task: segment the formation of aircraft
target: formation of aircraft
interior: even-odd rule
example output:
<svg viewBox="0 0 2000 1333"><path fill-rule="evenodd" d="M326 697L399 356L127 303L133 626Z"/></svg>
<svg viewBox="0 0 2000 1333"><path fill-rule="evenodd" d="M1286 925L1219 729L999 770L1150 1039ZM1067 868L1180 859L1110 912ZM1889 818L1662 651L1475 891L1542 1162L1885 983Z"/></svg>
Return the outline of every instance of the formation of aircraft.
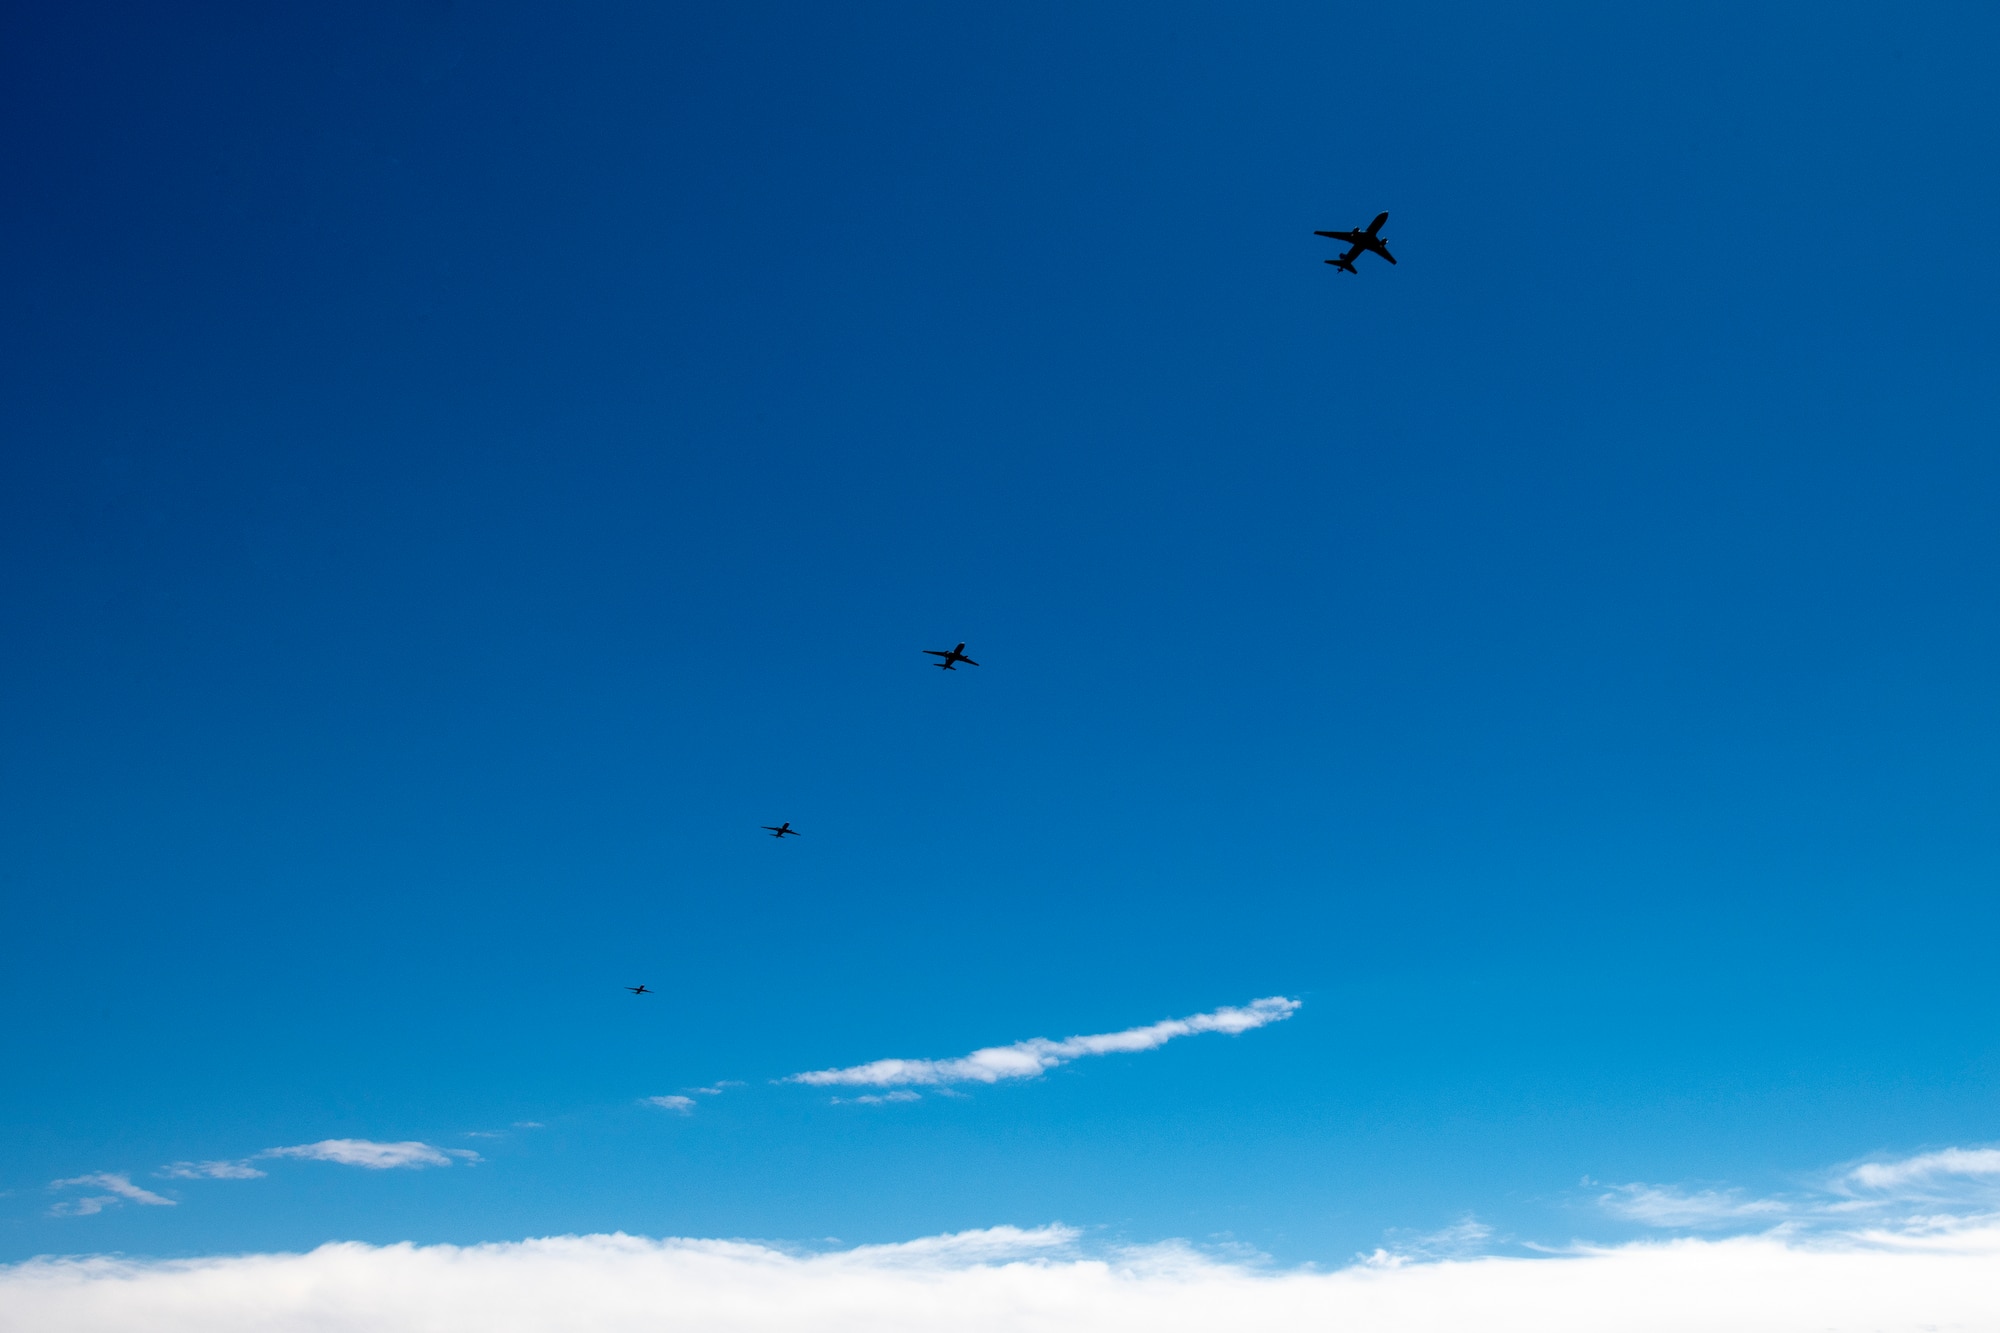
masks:
<svg viewBox="0 0 2000 1333"><path fill-rule="evenodd" d="M1348 246L1346 253L1326 261L1342 272L1358 272L1353 263L1364 254L1379 254L1393 265L1397 258L1388 251L1388 242L1382 235L1382 224L1389 221L1387 212L1377 212L1374 222L1350 232L1311 232L1316 236L1325 236L1330 240L1344 240ZM966 655L966 644L959 644L954 648L924 648L924 655L943 659L931 663L939 671L958 671L958 662L977 668L979 664ZM789 818L780 825L760 825L765 833L781 841L787 837L799 837ZM625 987L633 995L653 995L646 987Z"/></svg>
<svg viewBox="0 0 2000 1333"><path fill-rule="evenodd" d="M941 662L934 664L944 670L954 670L956 664L961 662L975 666L980 665L964 653L966 643L961 642L951 650L923 650L926 654L943 658ZM786 836L800 836L799 831L791 828L789 821L783 821L779 826L759 826L776 839L781 839Z"/></svg>
<svg viewBox="0 0 2000 1333"><path fill-rule="evenodd" d="M980 665L964 654L966 644L961 641L955 648L948 650L923 650L926 654L941 657L942 661L933 665L947 671L955 670L955 664L961 662L974 666Z"/></svg>
<svg viewBox="0 0 2000 1333"><path fill-rule="evenodd" d="M1322 261L1346 272L1357 273L1353 261L1364 252L1375 253L1394 266L1397 262L1387 248L1385 240L1378 233L1388 217L1387 211L1377 215L1366 228L1349 231L1314 231L1316 235L1346 242L1350 247L1342 256Z"/></svg>

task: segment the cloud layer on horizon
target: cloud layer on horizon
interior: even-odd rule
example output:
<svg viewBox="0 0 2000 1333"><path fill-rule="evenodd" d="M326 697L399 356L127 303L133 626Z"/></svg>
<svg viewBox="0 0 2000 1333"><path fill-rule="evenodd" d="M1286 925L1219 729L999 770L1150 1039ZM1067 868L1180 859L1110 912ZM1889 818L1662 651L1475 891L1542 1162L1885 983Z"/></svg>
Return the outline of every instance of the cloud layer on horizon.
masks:
<svg viewBox="0 0 2000 1333"><path fill-rule="evenodd" d="M1941 1230L1867 1231L1805 1241L1785 1235L1634 1243L1543 1258L1427 1259L1378 1255L1336 1271L1278 1270L1218 1258L1177 1243L1085 1253L1069 1228L997 1229L808 1256L739 1241L651 1240L622 1235L572 1236L474 1247L332 1244L311 1252L172 1261L45 1259L0 1269L0 1333L399 1333L452 1329L499 1333L728 1330L732 1333L834 1333L839 1330L1077 1333L1197 1333L1228 1326L1286 1333L1333 1329L1444 1333L1475 1325L1488 1333L1852 1333L2000 1327L2000 1226L1988 1220Z"/></svg>
<svg viewBox="0 0 2000 1333"><path fill-rule="evenodd" d="M1289 1018L1301 1006L1299 1001L1283 997L1265 997L1242 1007L1231 1007L1111 1033L1074 1036L1059 1041L1038 1037L1004 1046L984 1048L958 1058L941 1060L888 1058L854 1066L798 1073L783 1081L814 1086L854 1086L943 1085L974 1082L992 1084L1003 1080L1033 1077L1081 1057L1152 1050L1178 1037L1206 1032L1239 1033Z"/></svg>

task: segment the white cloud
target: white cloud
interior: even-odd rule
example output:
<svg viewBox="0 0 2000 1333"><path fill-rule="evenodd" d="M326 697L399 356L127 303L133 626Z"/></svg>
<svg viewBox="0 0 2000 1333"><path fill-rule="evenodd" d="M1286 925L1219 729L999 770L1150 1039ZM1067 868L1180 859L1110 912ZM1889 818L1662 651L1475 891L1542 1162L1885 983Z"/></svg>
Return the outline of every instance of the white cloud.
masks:
<svg viewBox="0 0 2000 1333"><path fill-rule="evenodd" d="M93 1173L51 1182L49 1188L53 1190L88 1187L109 1192L56 1203L49 1211L55 1216L89 1216L123 1200L151 1206L176 1206L178 1202L131 1183L128 1176L118 1173Z"/></svg>
<svg viewBox="0 0 2000 1333"><path fill-rule="evenodd" d="M867 1104L872 1105L913 1102L922 1100L921 1094L905 1089L899 1089L880 1095L866 1094L850 1098L835 1097L831 1099L832 1104Z"/></svg>
<svg viewBox="0 0 2000 1333"><path fill-rule="evenodd" d="M333 1244L303 1255L266 1254L193 1260L40 1259L0 1270L0 1333L412 1333L450 1328L502 1333L725 1330L729 1333L927 1333L945 1327L964 1333L1207 1333L1221 1327L1266 1333L1456 1333L1473 1326L1485 1333L1906 1333L2000 1328L2000 1226L1968 1225L1943 1234L1857 1233L1807 1242L1773 1236L1636 1243L1545 1258L1479 1258L1356 1264L1330 1272L1233 1261L1179 1243L1087 1254L1069 1229L981 1231L809 1256L742 1242L574 1236L475 1247Z"/></svg>
<svg viewBox="0 0 2000 1333"><path fill-rule="evenodd" d="M936 1085L971 1082L994 1083L1008 1079L1029 1078L1081 1057L1152 1050L1175 1038L1205 1032L1239 1033L1289 1018L1301 1002L1283 997L1266 997L1239 1008L1232 1007L1112 1033L1076 1036L1059 1041L1039 1037L1000 1047L985 1048L959 1058L942 1060L884 1059L857 1066L800 1073L785 1081L818 1086L855 1086Z"/></svg>
<svg viewBox="0 0 2000 1333"><path fill-rule="evenodd" d="M1950 1148L1903 1158L1865 1162L1821 1177L1819 1183L1785 1195L1756 1197L1735 1189L1694 1189L1638 1183L1613 1186L1596 1201L1613 1215L1658 1228L1708 1230L1784 1227L1793 1231L1855 1228L1872 1219L1893 1219L1905 1227L1958 1226L1979 1215L2000 1215L2000 1148ZM1919 1214L1918 1209L1945 1209L1934 1215Z"/></svg>
<svg viewBox="0 0 2000 1333"><path fill-rule="evenodd" d="M1693 1190L1637 1184L1614 1186L1597 1200L1603 1208L1617 1216L1654 1227L1701 1229L1739 1225L1747 1221L1776 1222L1794 1214L1796 1207L1782 1199L1746 1197L1741 1191L1708 1189Z"/></svg>
<svg viewBox="0 0 2000 1333"><path fill-rule="evenodd" d="M1990 1148L1969 1149L1950 1148L1904 1159L1859 1164L1844 1174L1841 1181L1850 1186L1874 1191L1905 1192L1915 1187L1931 1186L1951 1178L1978 1180L2000 1176L2000 1149Z"/></svg>
<svg viewBox="0 0 2000 1333"><path fill-rule="evenodd" d="M49 1210L50 1216L89 1216L101 1212L106 1207L120 1202L115 1195L98 1195L77 1198L56 1203Z"/></svg>
<svg viewBox="0 0 2000 1333"><path fill-rule="evenodd" d="M696 1104L691 1097L680 1095L666 1095L645 1098L642 1103L656 1107L677 1112L684 1115L690 1114Z"/></svg>
<svg viewBox="0 0 2000 1333"><path fill-rule="evenodd" d="M173 1163L161 1168L158 1174L176 1179L248 1179L263 1178L267 1173L252 1166L246 1161L185 1161Z"/></svg>
<svg viewBox="0 0 2000 1333"><path fill-rule="evenodd" d="M1365 1263L1377 1267L1401 1266L1414 1261L1472 1257L1482 1252L1493 1236L1492 1228L1469 1217L1458 1223L1434 1232L1412 1235L1392 1235L1389 1244L1365 1257Z"/></svg>
<svg viewBox="0 0 2000 1333"><path fill-rule="evenodd" d="M268 1149L257 1155L266 1158L296 1158L323 1161L375 1170L402 1168L420 1169L427 1166L450 1166L454 1156L478 1160L478 1155L470 1150L441 1150L423 1142L379 1142L357 1139L330 1139L310 1144Z"/></svg>

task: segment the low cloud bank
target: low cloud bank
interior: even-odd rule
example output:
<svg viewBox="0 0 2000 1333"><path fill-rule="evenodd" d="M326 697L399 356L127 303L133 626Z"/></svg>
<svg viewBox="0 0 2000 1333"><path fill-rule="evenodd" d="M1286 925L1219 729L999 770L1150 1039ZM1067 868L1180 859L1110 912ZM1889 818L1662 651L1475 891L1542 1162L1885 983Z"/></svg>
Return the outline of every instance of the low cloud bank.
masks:
<svg viewBox="0 0 2000 1333"><path fill-rule="evenodd" d="M799 1073L785 1081L816 1086L859 1086L942 1085L973 1082L992 1084L1006 1079L1029 1078L1081 1057L1152 1050L1178 1037L1208 1032L1239 1033L1289 1018L1301 1006L1299 1001L1283 997L1266 997L1248 1004L1110 1033L1074 1036L1061 1040L1034 1038L1005 1046L980 1049L964 1057L941 1060L889 1058L855 1066Z"/></svg>
<svg viewBox="0 0 2000 1333"><path fill-rule="evenodd" d="M1170 1244L1086 1255L1065 1228L991 1230L806 1257L744 1242L644 1239L621 1235L566 1237L473 1247L335 1244L307 1253L144 1263L114 1259L40 1260L0 1270L0 1333L473 1333L857 1333L1026 1333L1209 1333L1222 1327L1273 1333L1683 1333L1889 1333L2000 1328L2000 1227L1989 1222L1925 1231L1855 1233L1806 1241L1776 1235L1631 1244L1547 1258L1375 1259L1333 1272L1259 1269Z"/></svg>

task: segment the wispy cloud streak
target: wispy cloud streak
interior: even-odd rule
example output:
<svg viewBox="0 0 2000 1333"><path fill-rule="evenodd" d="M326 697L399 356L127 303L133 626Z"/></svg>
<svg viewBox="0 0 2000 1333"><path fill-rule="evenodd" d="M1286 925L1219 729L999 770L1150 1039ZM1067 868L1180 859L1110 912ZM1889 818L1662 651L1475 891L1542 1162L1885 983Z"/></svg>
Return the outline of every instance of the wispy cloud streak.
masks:
<svg viewBox="0 0 2000 1333"><path fill-rule="evenodd" d="M1231 1007L1111 1033L1075 1036L1060 1040L1034 1038L1004 1046L985 1048L954 1059L882 1059L860 1065L795 1074L785 1081L815 1086L853 1086L942 1085L962 1083L995 1083L1005 1080L1036 1077L1050 1069L1083 1057L1152 1050L1178 1037L1211 1032L1235 1034L1287 1019L1301 1006L1299 1001L1283 997L1266 997L1242 1007Z"/></svg>
<svg viewBox="0 0 2000 1333"><path fill-rule="evenodd" d="M1797 1232L1921 1220L1925 1226L1959 1225L1969 1218L2000 1214L2000 1149L1955 1147L1906 1157L1868 1161L1839 1168L1792 1192L1758 1197L1737 1189L1695 1188L1637 1183L1611 1186L1596 1201L1610 1214L1651 1227L1686 1230L1741 1230L1780 1227Z"/></svg>
<svg viewBox="0 0 2000 1333"><path fill-rule="evenodd" d="M221 1160L217 1161L191 1162L187 1161L173 1163L161 1168L157 1174L168 1178L185 1179L250 1179L263 1178L266 1173L250 1165L247 1160Z"/></svg>
<svg viewBox="0 0 2000 1333"><path fill-rule="evenodd" d="M1612 1187L1597 1200L1610 1214L1644 1225L1663 1228L1704 1229L1733 1226L1749 1222L1778 1222L1794 1215L1794 1205L1784 1199L1748 1197L1741 1190L1690 1189L1634 1183Z"/></svg>
<svg viewBox="0 0 2000 1333"><path fill-rule="evenodd" d="M101 1212L108 1206L127 1201L150 1206L176 1206L176 1201L134 1184L127 1175L121 1173L99 1172L53 1181L48 1188L52 1190L92 1188L108 1192L101 1194L89 1195L57 1203L49 1210L55 1216L89 1216Z"/></svg>
<svg viewBox="0 0 2000 1333"><path fill-rule="evenodd" d="M1883 1192L1906 1192L1928 1189L1946 1181L1967 1182L1985 1182L2000 1176L2000 1148L1950 1148L1898 1160L1867 1162L1853 1167L1842 1176L1842 1183L1863 1190Z"/></svg>

